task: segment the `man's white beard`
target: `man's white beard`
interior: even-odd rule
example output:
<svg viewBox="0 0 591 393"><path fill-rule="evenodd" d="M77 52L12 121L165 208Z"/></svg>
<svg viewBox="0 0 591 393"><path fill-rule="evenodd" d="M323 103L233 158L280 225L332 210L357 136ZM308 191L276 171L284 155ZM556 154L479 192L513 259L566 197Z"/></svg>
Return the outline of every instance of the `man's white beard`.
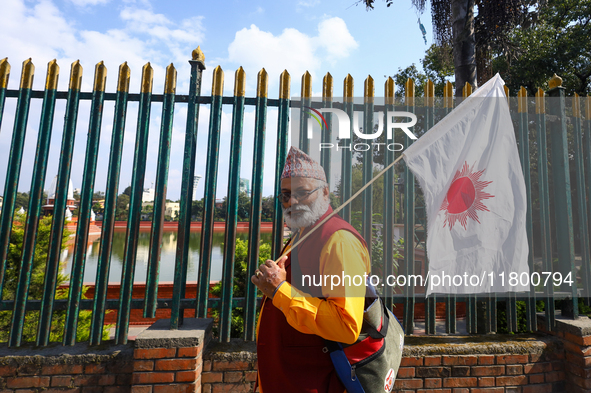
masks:
<svg viewBox="0 0 591 393"><path fill-rule="evenodd" d="M292 205L288 208L282 208L287 226L294 230L310 226L320 219L328 209L329 205L329 201L319 196L310 206L303 204ZM290 213L294 212L298 212L297 217L292 217Z"/></svg>

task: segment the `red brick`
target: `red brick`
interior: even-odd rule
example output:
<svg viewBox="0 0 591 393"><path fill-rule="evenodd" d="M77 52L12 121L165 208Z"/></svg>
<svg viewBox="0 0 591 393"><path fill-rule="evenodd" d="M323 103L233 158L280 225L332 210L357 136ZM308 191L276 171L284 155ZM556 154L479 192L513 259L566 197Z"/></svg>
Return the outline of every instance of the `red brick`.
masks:
<svg viewBox="0 0 591 393"><path fill-rule="evenodd" d="M202 382L205 383L222 382L223 378L223 373L219 372L203 372L201 378L202 378Z"/></svg>
<svg viewBox="0 0 591 393"><path fill-rule="evenodd" d="M83 365L61 364L59 365L43 366L41 372L42 375L57 375L78 374L83 374Z"/></svg>
<svg viewBox="0 0 591 393"><path fill-rule="evenodd" d="M82 387L82 393L103 393L103 389L102 387L92 386Z"/></svg>
<svg viewBox="0 0 591 393"><path fill-rule="evenodd" d="M505 389L505 393L522 393L522 389L519 385L519 387L506 387Z"/></svg>
<svg viewBox="0 0 591 393"><path fill-rule="evenodd" d="M18 368L17 372L18 376L30 376L39 375L40 373L40 365L34 364L23 364L25 365L18 366Z"/></svg>
<svg viewBox="0 0 591 393"><path fill-rule="evenodd" d="M555 371L559 370L563 370L564 366L563 362L561 361L555 361L553 362L552 363L552 369Z"/></svg>
<svg viewBox="0 0 591 393"><path fill-rule="evenodd" d="M159 371L180 370L195 370L197 363L197 359L168 359L164 360L155 360L155 370Z"/></svg>
<svg viewBox="0 0 591 393"><path fill-rule="evenodd" d="M400 367L398 371L397 378L414 378L415 376L415 368L413 367Z"/></svg>
<svg viewBox="0 0 591 393"><path fill-rule="evenodd" d="M147 386L135 385L131 387L131 393L152 393L152 386Z"/></svg>
<svg viewBox="0 0 591 393"><path fill-rule="evenodd" d="M257 377L257 371L246 371L245 374L245 381L249 382L253 382L256 381Z"/></svg>
<svg viewBox="0 0 591 393"><path fill-rule="evenodd" d="M555 382L565 380L565 373L562 371L555 371L547 373L545 375L546 382Z"/></svg>
<svg viewBox="0 0 591 393"><path fill-rule="evenodd" d="M178 371L176 374L175 381L178 382L194 382L197 380L197 376L198 376L196 371Z"/></svg>
<svg viewBox="0 0 591 393"><path fill-rule="evenodd" d="M173 384L169 385L156 385L153 389L153 393L184 393L195 392L196 388L195 384Z"/></svg>
<svg viewBox="0 0 591 393"><path fill-rule="evenodd" d="M471 375L474 376L494 376L503 375L505 372L505 367L503 366L474 366L472 367L471 368Z"/></svg>
<svg viewBox="0 0 591 393"><path fill-rule="evenodd" d="M544 383L544 374L534 374L528 376L529 382L529 384L537 384Z"/></svg>
<svg viewBox="0 0 591 393"><path fill-rule="evenodd" d="M425 378L424 381L424 387L427 388L441 388L442 386L442 382L441 378Z"/></svg>
<svg viewBox="0 0 591 393"><path fill-rule="evenodd" d="M76 388L67 388L69 389L65 390L62 388L51 388L44 390L41 391L44 393L65 393L63 392L72 393L81 393L81 391L82 391L80 387ZM117 392L104 392L107 393L119 393ZM19 392L22 390L18 390L15 392ZM3 392L7 392L5 391L0 391ZM33 392L32 389L31 392Z"/></svg>
<svg viewBox="0 0 591 393"><path fill-rule="evenodd" d="M128 374L120 374L116 375L116 384L121 386L126 385L131 385L132 381L132 373Z"/></svg>
<svg viewBox="0 0 591 393"><path fill-rule="evenodd" d="M183 348L178 348L178 352L177 357L181 358L184 357L188 357L192 358L197 357L199 350L198 352L198 347L187 347Z"/></svg>
<svg viewBox="0 0 591 393"><path fill-rule="evenodd" d="M504 393L505 391L505 389L501 387L489 387L485 388L473 388L471 389L471 393Z"/></svg>
<svg viewBox="0 0 591 393"><path fill-rule="evenodd" d="M113 374L108 374L104 375L101 375L98 381L98 385L104 386L105 385L113 385L115 384L116 376Z"/></svg>
<svg viewBox="0 0 591 393"><path fill-rule="evenodd" d="M453 391L453 393L469 393L470 391L469 389L465 388L454 388Z"/></svg>
<svg viewBox="0 0 591 393"><path fill-rule="evenodd" d="M546 384L542 385L524 386L522 392L525 393L551 393L553 392L552 388L552 384Z"/></svg>
<svg viewBox="0 0 591 393"><path fill-rule="evenodd" d="M493 355L482 355L478 356L478 364L481 365L494 365L495 363L495 356Z"/></svg>
<svg viewBox="0 0 591 393"><path fill-rule="evenodd" d="M70 376L55 376L51 377L51 386L54 387L67 387L73 384L73 378Z"/></svg>
<svg viewBox="0 0 591 393"><path fill-rule="evenodd" d="M498 355L496 360L498 365L499 364L526 364L528 361L528 355Z"/></svg>
<svg viewBox="0 0 591 393"><path fill-rule="evenodd" d="M0 366L0 377L16 376L16 370L14 367L6 366Z"/></svg>
<svg viewBox="0 0 591 393"><path fill-rule="evenodd" d="M537 363L545 360L545 356L542 354L531 354L529 355L530 359L530 362L533 363Z"/></svg>
<svg viewBox="0 0 591 393"><path fill-rule="evenodd" d="M74 386L95 386L99 384L100 375L78 375L74 377Z"/></svg>
<svg viewBox="0 0 591 393"><path fill-rule="evenodd" d="M23 388L44 387L48 387L50 384L50 377L46 376L28 376L26 377L10 377L6 379L6 386L9 388Z"/></svg>
<svg viewBox="0 0 591 393"><path fill-rule="evenodd" d="M476 387L477 385L477 378L469 377L465 378L459 377L453 377L451 378L444 378L443 381L443 386L446 387Z"/></svg>
<svg viewBox="0 0 591 393"><path fill-rule="evenodd" d="M476 365L478 361L478 357L471 355L467 355L469 356L443 356L443 364L446 365L458 365L469 366Z"/></svg>
<svg viewBox="0 0 591 393"><path fill-rule="evenodd" d="M212 369L215 371L238 370L251 370L249 362L243 361L214 361Z"/></svg>
<svg viewBox="0 0 591 393"><path fill-rule="evenodd" d="M402 379L398 380L398 378L395 382L395 388L394 390L406 388L409 389L413 389L422 388L423 386L423 380L421 379Z"/></svg>
<svg viewBox="0 0 591 393"><path fill-rule="evenodd" d="M104 364L87 364L85 367L85 371L83 371L87 374L103 374L106 372L106 368Z"/></svg>
<svg viewBox="0 0 591 393"><path fill-rule="evenodd" d="M230 372L231 371L224 373L224 382L228 382L232 383L235 382L241 382L243 378L243 373L240 371L236 371Z"/></svg>
<svg viewBox="0 0 591 393"><path fill-rule="evenodd" d="M165 383L169 383L174 381L174 373L171 372L167 373L144 372L140 373L133 373L133 384L146 384Z"/></svg>
<svg viewBox="0 0 591 393"><path fill-rule="evenodd" d="M527 384L528 381L528 377L524 375L520 375L522 376L501 376L496 378L496 385L499 386L512 386L523 385Z"/></svg>
<svg viewBox="0 0 591 393"><path fill-rule="evenodd" d="M213 385L212 393L223 393L227 392L238 393L248 393L252 391L252 389L251 384L217 384Z"/></svg>
<svg viewBox="0 0 591 393"><path fill-rule="evenodd" d="M176 353L176 348L152 348L148 349L134 349L134 359L156 359L171 358L175 357Z"/></svg>
<svg viewBox="0 0 591 393"><path fill-rule="evenodd" d="M122 386L105 386L103 392L104 393L119 393L123 391L127 391L127 389L123 389ZM70 391L67 391L67 393L70 393ZM63 393L65 392L60 392ZM45 393L44 391L43 393Z"/></svg>
<svg viewBox="0 0 591 393"><path fill-rule="evenodd" d="M203 371L211 371L212 363L212 361L210 360L204 360L203 363Z"/></svg>
<svg viewBox="0 0 591 393"><path fill-rule="evenodd" d="M398 392L397 390L397 393L407 393L405 392L412 393L452 393L452 389L420 389L418 390L406 390Z"/></svg>
<svg viewBox="0 0 591 393"><path fill-rule="evenodd" d="M523 365L525 374L540 373L548 372L552 371L552 367L551 363L547 362L544 363L530 364Z"/></svg>
<svg viewBox="0 0 591 393"><path fill-rule="evenodd" d="M401 362L400 366L402 367L417 366L422 366L423 364L423 357L402 357Z"/></svg>
<svg viewBox="0 0 591 393"><path fill-rule="evenodd" d="M482 377L478 378L478 386L481 387L490 387L495 386L495 378L493 377Z"/></svg>
<svg viewBox="0 0 591 393"><path fill-rule="evenodd" d="M506 374L509 375L520 375L524 373L524 366L520 365L507 365L506 368Z"/></svg>
<svg viewBox="0 0 591 393"><path fill-rule="evenodd" d="M442 360L441 356L426 356L428 357L424 357L424 365L427 366L440 366L442 362Z"/></svg>
<svg viewBox="0 0 591 393"><path fill-rule="evenodd" d="M202 387L202 392L200 393L212 393L212 391L211 384L203 384Z"/></svg>
<svg viewBox="0 0 591 393"><path fill-rule="evenodd" d="M134 363L133 367L133 371L150 371L154 370L154 361L152 360L135 360Z"/></svg>

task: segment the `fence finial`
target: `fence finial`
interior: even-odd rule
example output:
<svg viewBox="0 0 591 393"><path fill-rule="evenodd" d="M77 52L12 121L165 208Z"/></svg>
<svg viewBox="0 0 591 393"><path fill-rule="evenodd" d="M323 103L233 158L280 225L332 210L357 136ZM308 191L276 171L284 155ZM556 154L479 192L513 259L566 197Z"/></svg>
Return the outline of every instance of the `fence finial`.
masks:
<svg viewBox="0 0 591 393"><path fill-rule="evenodd" d="M364 82L364 101L367 102L373 102L373 101L375 94L374 79L370 76L372 75L368 75L368 76Z"/></svg>
<svg viewBox="0 0 591 393"><path fill-rule="evenodd" d="M242 66L241 66L236 70L235 75L234 92L234 96L239 97L244 97L245 95L245 72Z"/></svg>
<svg viewBox="0 0 591 393"><path fill-rule="evenodd" d="M333 79L332 75L328 72L327 72L323 79L323 100L328 100L326 99L332 100L333 94Z"/></svg>
<svg viewBox="0 0 591 393"><path fill-rule="evenodd" d="M426 99L426 105L430 107L434 107L434 96L435 98L434 84L432 80L428 79L425 86L425 92L424 92Z"/></svg>
<svg viewBox="0 0 591 393"><path fill-rule="evenodd" d="M280 78L279 99L289 99L290 95L290 83L291 79L290 75L287 70L285 70L281 73Z"/></svg>
<svg viewBox="0 0 591 393"><path fill-rule="evenodd" d="M257 97L264 97L266 98L268 94L268 74L267 72L263 67L259 72L257 76Z"/></svg>
<svg viewBox="0 0 591 393"><path fill-rule="evenodd" d="M106 85L107 69L105 66L103 61L101 61L95 65L95 75L94 86L93 90L96 91L104 92L105 90Z"/></svg>
<svg viewBox="0 0 591 393"><path fill-rule="evenodd" d="M589 121L591 121L591 96L587 96L586 103L586 119Z"/></svg>
<svg viewBox="0 0 591 393"><path fill-rule="evenodd" d="M543 89L539 88L535 96L536 98L536 114L544 114L545 112L545 93Z"/></svg>
<svg viewBox="0 0 591 393"><path fill-rule="evenodd" d="M550 80L548 82L549 88L552 89L563 86L562 85L563 79L556 74L554 74Z"/></svg>
<svg viewBox="0 0 591 393"><path fill-rule="evenodd" d="M518 92L518 113L523 113L527 112L527 92L525 88L526 87L521 86L519 91Z"/></svg>
<svg viewBox="0 0 591 393"><path fill-rule="evenodd" d="M575 91L574 95L573 104L573 116L577 118L579 118L581 117L580 106L580 97Z"/></svg>
<svg viewBox="0 0 591 393"><path fill-rule="evenodd" d="M80 90L81 86L83 70L83 68L80 63L78 59L76 61L72 63L71 68L70 78L69 89L74 90Z"/></svg>
<svg viewBox="0 0 591 393"><path fill-rule="evenodd" d="M447 108L452 108L453 106L453 84L449 81L447 81L444 87L444 107Z"/></svg>
<svg viewBox="0 0 591 393"><path fill-rule="evenodd" d="M507 99L507 103L510 104L510 97L509 99L510 95L509 88L505 85L503 86L505 95Z"/></svg>
<svg viewBox="0 0 591 393"><path fill-rule="evenodd" d="M473 89L472 85L468 82L466 82L463 88L463 98L465 98L469 97L472 93Z"/></svg>
<svg viewBox="0 0 591 393"><path fill-rule="evenodd" d="M345 98L350 100L353 98L354 88L354 81L353 77L349 74L345 77L344 82L344 96Z"/></svg>
<svg viewBox="0 0 591 393"><path fill-rule="evenodd" d="M415 89L415 84L413 79L412 78L408 78L405 84L405 97L407 101L406 105L412 106L414 105Z"/></svg>
<svg viewBox="0 0 591 393"><path fill-rule="evenodd" d="M192 51L192 60L204 62L205 60L205 58L204 54L200 48L200 46L197 47L197 48Z"/></svg>
<svg viewBox="0 0 591 393"><path fill-rule="evenodd" d="M384 87L385 103L390 105L394 103L395 88L395 84L393 78L389 76L385 83Z"/></svg>
<svg viewBox="0 0 591 393"><path fill-rule="evenodd" d="M154 71L149 61L143 68L142 71L142 75L141 92L144 93L150 93L152 92L153 80L153 75Z"/></svg>
<svg viewBox="0 0 591 393"><path fill-rule="evenodd" d="M164 94L175 94L176 90L177 74L177 72L172 62L166 69L165 85Z"/></svg>
<svg viewBox="0 0 591 393"><path fill-rule="evenodd" d="M312 79L311 75L307 70L302 77L301 96L303 98L311 98L312 94Z"/></svg>
<svg viewBox="0 0 591 393"><path fill-rule="evenodd" d="M212 88L212 95L220 96L224 95L223 94L224 74L222 69L219 65L214 69L213 73Z"/></svg>
<svg viewBox="0 0 591 393"><path fill-rule="evenodd" d="M0 60L0 88L6 88L8 83L11 68L6 56L6 58Z"/></svg>
<svg viewBox="0 0 591 393"><path fill-rule="evenodd" d="M23 89L28 89L32 88L34 74L35 68L32 62L31 57L23 62L22 68L20 88Z"/></svg>
<svg viewBox="0 0 591 393"><path fill-rule="evenodd" d="M45 86L46 90L56 90L57 88L59 73L60 69L57 63L56 59L49 61L47 71L46 82Z"/></svg>
<svg viewBox="0 0 591 393"><path fill-rule="evenodd" d="M118 83L117 90L123 92L128 92L129 90L130 78L130 69L126 61L124 63L120 65L119 70Z"/></svg>

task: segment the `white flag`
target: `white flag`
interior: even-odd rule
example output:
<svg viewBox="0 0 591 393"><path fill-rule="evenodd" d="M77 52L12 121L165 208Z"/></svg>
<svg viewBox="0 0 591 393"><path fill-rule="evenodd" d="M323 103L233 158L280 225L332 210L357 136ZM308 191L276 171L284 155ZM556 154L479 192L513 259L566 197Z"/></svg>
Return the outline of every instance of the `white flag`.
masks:
<svg viewBox="0 0 591 393"><path fill-rule="evenodd" d="M404 159L419 181L425 197L428 221L427 252L429 259L429 272L427 293L468 294L481 293L527 291L529 282L528 247L526 229L526 190L509 109L503 88L504 82L497 74L418 140L404 151Z"/></svg>

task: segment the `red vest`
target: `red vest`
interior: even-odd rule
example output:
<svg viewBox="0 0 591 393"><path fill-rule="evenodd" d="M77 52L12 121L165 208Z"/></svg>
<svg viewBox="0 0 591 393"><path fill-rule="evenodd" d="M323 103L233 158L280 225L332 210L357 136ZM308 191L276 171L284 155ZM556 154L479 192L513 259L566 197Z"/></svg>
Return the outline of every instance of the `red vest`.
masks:
<svg viewBox="0 0 591 393"><path fill-rule="evenodd" d="M264 301L257 340L258 370L263 393L342 393L346 390L338 378L329 355L322 351L325 346L324 339L316 335L301 333L288 324L283 313L272 304L272 300L265 297ZM319 275L320 251L334 232L341 230L347 230L352 233L367 247L364 240L353 227L337 215L335 215L297 247L298 259L302 274ZM287 281L291 283L291 253L286 262ZM311 292L313 296L322 297L321 286ZM332 212L330 206L319 222Z"/></svg>

